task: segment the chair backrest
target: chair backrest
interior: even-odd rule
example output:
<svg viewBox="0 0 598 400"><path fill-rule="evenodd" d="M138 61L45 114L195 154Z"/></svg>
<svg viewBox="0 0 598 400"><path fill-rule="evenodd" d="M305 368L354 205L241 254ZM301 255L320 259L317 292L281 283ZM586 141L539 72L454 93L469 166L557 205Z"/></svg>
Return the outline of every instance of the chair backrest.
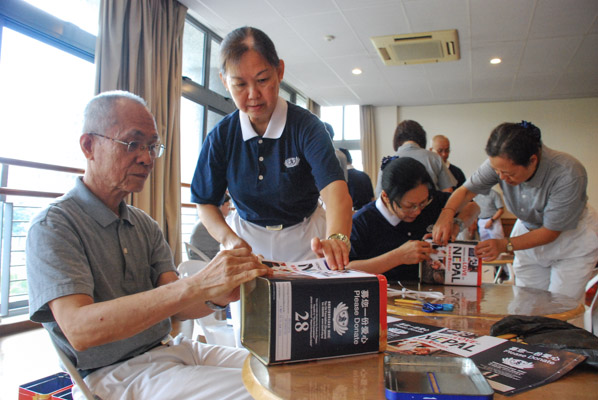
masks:
<svg viewBox="0 0 598 400"><path fill-rule="evenodd" d="M200 260L189 260L181 263L177 268L180 276L183 278L193 275L201 271L208 263L208 261Z"/></svg>
<svg viewBox="0 0 598 400"><path fill-rule="evenodd" d="M591 279L587 282L585 289L585 301L584 324L584 329L596 335L598 332L594 327L593 320L593 315L595 311L598 306L598 274Z"/></svg>
<svg viewBox="0 0 598 400"><path fill-rule="evenodd" d="M86 400L102 400L99 396L93 394L75 367L70 360L66 355L55 342L53 338L50 336L53 345L57 353L62 364L69 374L71 378L81 391L83 394Z"/></svg>
<svg viewBox="0 0 598 400"><path fill-rule="evenodd" d="M196 247L191 244L192 243L184 242L186 250L187 255L189 259L190 260L197 259L197 257L202 260L210 262L211 260L206 254Z"/></svg>
<svg viewBox="0 0 598 400"><path fill-rule="evenodd" d="M201 318L195 320L199 326L200 326L207 343L225 345L234 347L235 344L232 327L228 326L225 319L215 319L215 313L213 313ZM182 279L195 274L202 270L208 263L208 262L201 260L190 260L182 262L177 268Z"/></svg>

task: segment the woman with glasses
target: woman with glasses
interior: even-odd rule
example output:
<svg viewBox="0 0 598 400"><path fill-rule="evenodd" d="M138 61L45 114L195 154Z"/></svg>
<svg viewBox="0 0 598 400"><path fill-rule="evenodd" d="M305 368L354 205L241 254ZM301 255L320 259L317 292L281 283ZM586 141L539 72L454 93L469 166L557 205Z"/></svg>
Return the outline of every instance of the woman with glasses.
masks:
<svg viewBox="0 0 598 400"><path fill-rule="evenodd" d="M423 240L425 235L430 233L450 194L436 190L432 181L423 164L410 157L389 157L382 162L382 190L378 199L362 207L353 217L351 240L350 262L347 268L385 275L389 281L418 280L418 262L430 259L430 254L435 252L429 242ZM472 201L455 219L457 223L452 232L453 239L462 230L476 220L480 208Z"/></svg>
<svg viewBox="0 0 598 400"><path fill-rule="evenodd" d="M455 211L468 202L477 194L486 194L496 184L500 184L506 206L518 219L513 228L510 238L484 240L475 247L477 255L488 261L496 259L502 252L514 253L515 285L533 287L567 295L577 299L583 295L585 284L590 278L598 260L598 215L587 203L587 173L582 164L571 155L550 149L542 143L540 129L528 121L523 121L519 123L503 123L492 131L486 145L488 158L466 182L453 193L433 230L434 241L440 244L447 243L453 230L453 218Z"/></svg>
<svg viewBox="0 0 598 400"><path fill-rule="evenodd" d="M210 133L203 145L191 186L191 201L197 204L200 218L212 236L226 248L247 248L270 260L294 262L324 256L332 269L343 269L348 262L352 201L329 135L323 123L314 114L279 97L279 88L284 72L284 62L278 58L273 42L263 31L250 27L243 27L230 32L222 42L220 54L222 81L238 109L224 118ZM237 210L226 222L218 207L227 187ZM320 197L326 206L325 210L319 203Z"/></svg>

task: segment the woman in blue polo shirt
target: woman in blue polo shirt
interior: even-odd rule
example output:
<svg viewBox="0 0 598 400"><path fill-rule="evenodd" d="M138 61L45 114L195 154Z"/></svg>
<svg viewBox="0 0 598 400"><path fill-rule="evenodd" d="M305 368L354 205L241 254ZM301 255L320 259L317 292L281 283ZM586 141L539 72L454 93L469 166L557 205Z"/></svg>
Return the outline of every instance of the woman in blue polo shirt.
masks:
<svg viewBox="0 0 598 400"><path fill-rule="evenodd" d="M435 190L433 182L423 164L410 157L390 157L383 160L382 190L379 198L361 208L353 217L351 240L350 262L347 268L385 275L389 281L405 281L418 279L418 262L430 259L430 255L433 251L429 242L422 240L431 230L450 194ZM472 202L455 219L459 228L453 231L453 237L476 220L479 210L478 205Z"/></svg>
<svg viewBox="0 0 598 400"><path fill-rule="evenodd" d="M284 261L297 261L324 256L332 269L342 269L348 262L352 202L330 138L322 122L310 112L279 97L279 86L284 74L284 62L278 58L274 45L266 34L256 28L244 27L230 32L221 44L221 79L238 109L224 118L209 134L202 148L191 187L191 201L198 204L199 217L213 237L226 248L247 247L269 259ZM218 209L218 204L227 188L238 211L226 221ZM320 197L325 205L325 210L319 202Z"/></svg>
<svg viewBox="0 0 598 400"><path fill-rule="evenodd" d="M480 242L476 248L477 255L491 261L504 252L514 253L515 285L534 287L579 298L583 295L585 284L589 279L598 260L598 218L595 211L587 203L587 173L582 164L570 155L550 149L542 143L540 129L529 122L523 121L519 123L503 123L493 130L487 142L486 152L489 157L465 183L453 193L434 228L433 237L436 242L445 244L452 227L452 218L455 211L468 202L477 194L487 194L492 186L498 183L502 190L506 206L518 219L512 230L510 239L491 239Z"/></svg>

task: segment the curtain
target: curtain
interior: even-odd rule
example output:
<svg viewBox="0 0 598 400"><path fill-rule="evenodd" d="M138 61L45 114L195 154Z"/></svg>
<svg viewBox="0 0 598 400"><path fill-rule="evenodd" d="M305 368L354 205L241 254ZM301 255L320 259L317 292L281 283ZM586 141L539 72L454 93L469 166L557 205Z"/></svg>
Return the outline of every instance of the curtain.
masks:
<svg viewBox="0 0 598 400"><path fill-rule="evenodd" d="M316 102L311 99L308 99L308 110L312 112L314 114L319 117L321 116L321 112L320 105Z"/></svg>
<svg viewBox="0 0 598 400"><path fill-rule="evenodd" d="M96 67L96 93L117 89L130 91L144 98L156 120L159 135L166 148L164 156L156 160L154 169L142 192L129 195L129 203L145 211L159 223L173 252L176 266L181 262L180 163L180 106L182 91L182 39L187 8L174 0L102 0L100 8L100 27L96 49L95 63Z"/></svg>
<svg viewBox="0 0 598 400"><path fill-rule="evenodd" d="M374 108L370 105L366 105L364 106L360 106L360 122L361 138L360 142L362 153L362 159L364 171L368 174L373 182L377 182L377 178L379 167L379 161L376 156L376 141L374 115Z"/></svg>

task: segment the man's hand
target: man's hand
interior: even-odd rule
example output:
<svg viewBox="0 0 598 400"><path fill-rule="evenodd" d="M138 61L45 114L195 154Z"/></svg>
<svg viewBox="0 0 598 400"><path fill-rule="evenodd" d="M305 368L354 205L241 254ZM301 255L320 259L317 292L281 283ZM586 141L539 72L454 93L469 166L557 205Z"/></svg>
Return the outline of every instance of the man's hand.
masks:
<svg viewBox="0 0 598 400"><path fill-rule="evenodd" d="M349 262L349 250L347 246L343 241L336 239L321 240L316 237L312 239L311 244L312 251L319 257L325 257L327 263L331 270L343 270Z"/></svg>
<svg viewBox="0 0 598 400"><path fill-rule="evenodd" d="M239 299L239 286L243 283L250 281L256 277L269 274L271 271L267 266L261 263L258 257L245 248L226 250L219 252L209 264L197 274L189 277L189 283L193 288L198 290L198 296L208 299L218 304L226 304Z"/></svg>

